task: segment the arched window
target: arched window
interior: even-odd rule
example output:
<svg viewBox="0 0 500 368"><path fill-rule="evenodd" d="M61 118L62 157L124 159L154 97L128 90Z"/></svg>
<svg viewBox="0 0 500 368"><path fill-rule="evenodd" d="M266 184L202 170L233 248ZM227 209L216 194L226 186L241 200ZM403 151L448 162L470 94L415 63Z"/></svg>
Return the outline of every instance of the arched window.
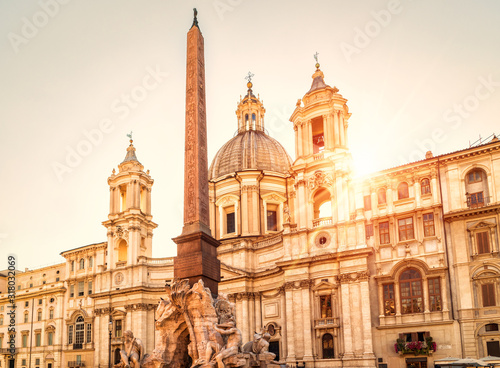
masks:
<svg viewBox="0 0 500 368"><path fill-rule="evenodd" d="M465 182L466 190L466 196L467 206L471 208L483 207L485 205L489 203L489 194L487 182L487 174L484 170L478 169L473 169L466 174Z"/></svg>
<svg viewBox="0 0 500 368"><path fill-rule="evenodd" d="M386 190L383 188L382 188L377 191L378 199L378 204L386 204Z"/></svg>
<svg viewBox="0 0 500 368"><path fill-rule="evenodd" d="M85 268L85 262L83 258L81 260L80 258L79 265L79 269L81 270Z"/></svg>
<svg viewBox="0 0 500 368"><path fill-rule="evenodd" d="M323 335L322 340L322 351L323 359L334 359L334 344L333 337L331 334L327 333Z"/></svg>
<svg viewBox="0 0 500 368"><path fill-rule="evenodd" d="M119 243L118 250L118 262L125 261L127 261L127 244L125 240L121 239Z"/></svg>
<svg viewBox="0 0 500 368"><path fill-rule="evenodd" d="M85 325L84 320L82 316L80 316L76 319L75 328L75 344L83 344L84 342L84 335Z"/></svg>
<svg viewBox="0 0 500 368"><path fill-rule="evenodd" d="M411 268L406 270L401 274L400 279L401 308L401 313L404 314L418 313L422 313L424 309L423 297L422 278L420 272L415 269Z"/></svg>
<svg viewBox="0 0 500 368"><path fill-rule="evenodd" d="M428 178L426 178L421 181L421 194L423 195L427 194L431 194L431 191L430 182Z"/></svg>
<svg viewBox="0 0 500 368"><path fill-rule="evenodd" d="M398 185L398 199L402 199L409 198L409 193L408 184L405 182L403 182Z"/></svg>
<svg viewBox="0 0 500 368"><path fill-rule="evenodd" d="M254 112L252 115L252 128L255 129L256 125L256 116Z"/></svg>
<svg viewBox="0 0 500 368"><path fill-rule="evenodd" d="M320 188L314 195L314 219L329 217L331 217L331 203L330 194L328 190L324 188Z"/></svg>

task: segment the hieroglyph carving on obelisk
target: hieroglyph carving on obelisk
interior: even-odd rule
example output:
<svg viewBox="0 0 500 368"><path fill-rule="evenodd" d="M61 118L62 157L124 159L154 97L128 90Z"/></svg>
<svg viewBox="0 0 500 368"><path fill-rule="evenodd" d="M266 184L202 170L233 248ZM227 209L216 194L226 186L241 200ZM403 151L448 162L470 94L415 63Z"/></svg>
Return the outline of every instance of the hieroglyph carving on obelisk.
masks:
<svg viewBox="0 0 500 368"><path fill-rule="evenodd" d="M185 163L184 208L184 225L192 232L208 228L209 224L208 195L208 176L206 122L206 114L204 62L204 42L203 37L197 25L194 24L188 33L187 52L186 102Z"/></svg>

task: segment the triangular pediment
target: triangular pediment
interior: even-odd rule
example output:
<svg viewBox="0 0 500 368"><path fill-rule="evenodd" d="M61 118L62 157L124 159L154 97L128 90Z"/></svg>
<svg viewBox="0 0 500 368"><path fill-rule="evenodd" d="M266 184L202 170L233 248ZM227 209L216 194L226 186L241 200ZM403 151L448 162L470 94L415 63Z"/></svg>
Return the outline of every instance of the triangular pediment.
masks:
<svg viewBox="0 0 500 368"><path fill-rule="evenodd" d="M327 281L322 280L319 284L315 285L312 289L314 291L323 290L327 290L336 289L337 287L338 286Z"/></svg>
<svg viewBox="0 0 500 368"><path fill-rule="evenodd" d="M481 229L493 228L497 225L494 223L483 221L481 221L476 224L468 228L468 231L473 231Z"/></svg>

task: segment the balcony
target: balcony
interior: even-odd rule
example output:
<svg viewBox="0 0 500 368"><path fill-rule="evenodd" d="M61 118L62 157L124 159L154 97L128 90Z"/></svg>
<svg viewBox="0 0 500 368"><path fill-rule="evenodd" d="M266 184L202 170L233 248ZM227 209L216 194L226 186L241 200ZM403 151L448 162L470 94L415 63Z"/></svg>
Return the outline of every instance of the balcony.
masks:
<svg viewBox="0 0 500 368"><path fill-rule="evenodd" d="M468 194L466 196L466 203L468 208L471 209L481 208L486 206L490 204L490 200L491 198L490 196L484 197L482 192L478 192L480 193Z"/></svg>
<svg viewBox="0 0 500 368"><path fill-rule="evenodd" d="M324 217L322 218L314 219L313 222L313 228L325 226L332 225L333 221L332 222L332 217Z"/></svg>
<svg viewBox="0 0 500 368"><path fill-rule="evenodd" d="M85 362L81 361L68 361L68 366L69 368L86 367Z"/></svg>
<svg viewBox="0 0 500 368"><path fill-rule="evenodd" d="M334 328L339 327L339 318L337 317L326 317L328 318L315 319L315 327L316 329L321 328Z"/></svg>
<svg viewBox="0 0 500 368"><path fill-rule="evenodd" d="M14 355L18 353L19 351L19 349L17 348L13 349L5 348L1 348L0 350L0 354L6 354L10 355L10 354Z"/></svg>

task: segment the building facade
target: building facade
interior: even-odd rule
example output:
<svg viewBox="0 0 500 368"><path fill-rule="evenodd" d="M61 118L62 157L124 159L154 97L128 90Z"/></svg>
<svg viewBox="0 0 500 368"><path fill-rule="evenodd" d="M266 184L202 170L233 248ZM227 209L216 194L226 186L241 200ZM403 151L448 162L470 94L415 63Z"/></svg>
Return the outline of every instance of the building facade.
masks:
<svg viewBox="0 0 500 368"><path fill-rule="evenodd" d="M435 360L449 356L478 357L500 354L500 283L499 232L500 212L500 140L495 136L487 143L435 157L429 152L422 160L357 178L353 177L348 140L349 111L346 100L337 88L328 86L317 63L310 90L298 101L290 120L295 136L295 160L264 130L265 107L253 93L251 81L235 112L238 133L216 153L209 171L210 226L213 237L222 243L218 248L222 279L218 288L235 303L237 322L245 342L252 340L254 332L265 328L271 335L270 349L282 364L309 367L432 367ZM108 218L103 224L107 231L106 241L62 252L65 261L49 267L17 273L15 351L13 355L8 349L9 302L4 274L0 287L0 367L103 367L116 360L123 345L123 331L130 330L143 341L147 353L154 349L155 310L166 282L174 278L173 258L152 259L153 232L157 225L152 220L152 178L138 159L131 140L124 160L108 179L111 200Z"/></svg>

